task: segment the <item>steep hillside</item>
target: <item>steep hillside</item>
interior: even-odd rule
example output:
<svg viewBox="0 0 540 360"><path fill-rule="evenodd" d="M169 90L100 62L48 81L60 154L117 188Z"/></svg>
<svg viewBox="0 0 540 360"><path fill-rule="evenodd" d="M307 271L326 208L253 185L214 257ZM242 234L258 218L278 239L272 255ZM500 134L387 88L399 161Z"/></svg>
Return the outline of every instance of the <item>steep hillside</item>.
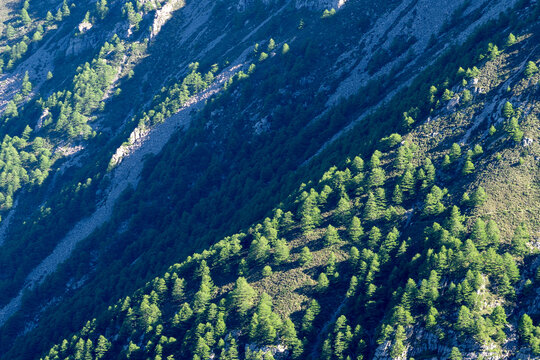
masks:
<svg viewBox="0 0 540 360"><path fill-rule="evenodd" d="M534 279L538 229L538 179L537 60L537 4L491 0L466 2L391 1L375 3L351 0L345 3L289 1L243 2L126 1L13 3L9 19L1 43L4 74L1 79L2 135L0 254L0 357L9 359L38 357L62 338L69 339L50 352L49 358L73 356L118 357L207 357L238 347L243 358L246 344L273 345L293 357L396 357L406 350L409 356L447 356L454 345L470 355L481 351L506 358L537 350L536 335L516 329L524 311L535 318ZM230 293L242 276L256 289L244 307ZM305 309L315 298L324 309L331 309L303 328ZM457 325L456 315L467 315L477 327ZM313 261L297 263L304 247L311 249ZM206 247L243 228L245 233ZM335 292L346 293L350 282L358 282L340 301ZM328 278L332 293L316 285ZM75 338L71 334L95 317ZM254 318L252 306L261 300Z"/></svg>
<svg viewBox="0 0 540 360"><path fill-rule="evenodd" d="M66 358L215 358L226 359L319 358L323 359L368 358L528 358L540 356L538 329L538 284L539 152L538 60L537 37L527 25L516 36L508 31L499 43L485 42L472 64L451 63L446 72L437 66L427 71L443 80L431 83L429 91L413 98L414 87L402 93L403 98L416 100L402 116L402 134L394 133L377 141L376 150L343 162L343 167L331 167L318 179L302 186L284 206L245 232L229 236L202 252L172 266L131 295L119 300L96 319L89 320L81 331L54 346L43 359ZM454 49L462 55L471 48ZM372 118L380 119L384 109Z"/></svg>

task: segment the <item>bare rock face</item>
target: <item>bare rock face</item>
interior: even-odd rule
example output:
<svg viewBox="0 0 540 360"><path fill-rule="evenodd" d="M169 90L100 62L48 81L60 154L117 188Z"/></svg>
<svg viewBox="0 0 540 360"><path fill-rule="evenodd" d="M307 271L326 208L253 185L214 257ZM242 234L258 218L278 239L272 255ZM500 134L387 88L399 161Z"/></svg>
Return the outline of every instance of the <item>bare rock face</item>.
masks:
<svg viewBox="0 0 540 360"><path fill-rule="evenodd" d="M296 0L295 5L297 9L302 8L307 8L311 10L315 10L336 9L336 10L340 8L345 4L347 0L320 0L316 1L304 0Z"/></svg>
<svg viewBox="0 0 540 360"><path fill-rule="evenodd" d="M171 0L164 5L161 9L157 10L154 19L152 27L151 36L149 37L153 38L159 33L163 25L171 18L174 11L186 5L184 0Z"/></svg>
<svg viewBox="0 0 540 360"><path fill-rule="evenodd" d="M342 7L348 0L315 0L317 1L309 0L294 0L294 5L296 9L304 8L315 11L321 11L327 9L338 9ZM237 4L237 10L241 12L246 10L250 6L256 2L253 0L239 0ZM278 0L261 0L266 5L270 5L270 4L278 2Z"/></svg>
<svg viewBox="0 0 540 360"><path fill-rule="evenodd" d="M90 22L84 21L79 24L78 29L80 33L84 33L92 28L93 26Z"/></svg>

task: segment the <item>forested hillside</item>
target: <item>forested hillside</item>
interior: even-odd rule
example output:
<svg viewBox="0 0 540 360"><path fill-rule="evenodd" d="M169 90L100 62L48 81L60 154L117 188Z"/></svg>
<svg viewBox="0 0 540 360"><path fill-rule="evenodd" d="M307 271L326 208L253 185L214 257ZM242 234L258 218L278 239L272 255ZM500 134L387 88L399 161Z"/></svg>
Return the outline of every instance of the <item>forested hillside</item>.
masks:
<svg viewBox="0 0 540 360"><path fill-rule="evenodd" d="M396 358L504 359L540 357L539 266L540 217L539 22L540 6L534 2L465 1L453 4L418 1L363 2L302 1L234 2L132 1L32 2L0 4L2 23L0 96L2 144L0 150L0 359L349 359Z"/></svg>

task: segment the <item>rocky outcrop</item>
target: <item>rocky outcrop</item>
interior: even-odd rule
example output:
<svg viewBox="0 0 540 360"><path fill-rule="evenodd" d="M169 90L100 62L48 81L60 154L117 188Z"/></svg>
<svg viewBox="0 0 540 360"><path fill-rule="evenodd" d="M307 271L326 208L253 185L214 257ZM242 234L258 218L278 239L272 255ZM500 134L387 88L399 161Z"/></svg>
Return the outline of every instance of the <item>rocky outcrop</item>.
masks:
<svg viewBox="0 0 540 360"><path fill-rule="evenodd" d="M171 0L160 9L156 11L154 19L150 36L151 39L155 37L160 31L162 27L167 21L171 19L173 12L186 5L184 0Z"/></svg>
<svg viewBox="0 0 540 360"><path fill-rule="evenodd" d="M294 0L294 5L297 10L303 8L315 11L319 11L327 9L338 9L342 7L348 0L319 0L315 1L309 0ZM236 7L238 11L242 12L246 10L251 5L255 4L255 0L239 0ZM271 5L280 2L277 0L261 0L266 5Z"/></svg>

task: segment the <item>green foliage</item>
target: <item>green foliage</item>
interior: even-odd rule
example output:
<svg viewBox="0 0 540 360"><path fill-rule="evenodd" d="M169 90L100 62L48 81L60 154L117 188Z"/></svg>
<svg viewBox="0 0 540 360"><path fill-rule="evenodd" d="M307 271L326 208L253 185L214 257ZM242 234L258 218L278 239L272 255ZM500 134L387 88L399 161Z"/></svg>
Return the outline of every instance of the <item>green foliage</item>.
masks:
<svg viewBox="0 0 540 360"><path fill-rule="evenodd" d="M232 305L240 315L246 315L247 311L253 307L256 295L257 295L256 291L249 285L244 277L239 277L236 281L234 289L230 293L231 297Z"/></svg>
<svg viewBox="0 0 540 360"><path fill-rule="evenodd" d="M538 68L536 65L533 61L528 61L524 72L524 75L528 78L532 77L532 76L538 72Z"/></svg>
<svg viewBox="0 0 540 360"><path fill-rule="evenodd" d="M307 265L312 261L313 257L308 247L306 246L307 247L303 247L300 254L299 261L302 266L306 266Z"/></svg>

